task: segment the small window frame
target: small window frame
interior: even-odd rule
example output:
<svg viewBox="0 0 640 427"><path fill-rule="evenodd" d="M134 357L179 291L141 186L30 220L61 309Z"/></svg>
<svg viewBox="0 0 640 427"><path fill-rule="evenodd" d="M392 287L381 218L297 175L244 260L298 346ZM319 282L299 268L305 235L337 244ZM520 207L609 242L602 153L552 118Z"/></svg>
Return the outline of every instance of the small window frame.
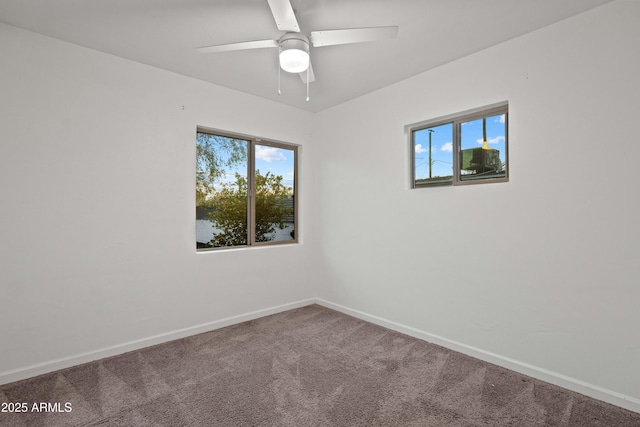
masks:
<svg viewBox="0 0 640 427"><path fill-rule="evenodd" d="M457 186L509 182L509 110L507 101L491 105L412 124L405 127L405 132L408 136L408 141L410 157L410 189L416 189L446 186ZM504 130L505 134L505 161L504 176L475 179L461 179L461 159L462 155L461 138L461 128L463 123L489 117L497 116L505 114ZM453 169L451 179L436 180L418 185L416 183L416 165L415 138L416 132L448 124L452 124L453 153L452 157Z"/></svg>

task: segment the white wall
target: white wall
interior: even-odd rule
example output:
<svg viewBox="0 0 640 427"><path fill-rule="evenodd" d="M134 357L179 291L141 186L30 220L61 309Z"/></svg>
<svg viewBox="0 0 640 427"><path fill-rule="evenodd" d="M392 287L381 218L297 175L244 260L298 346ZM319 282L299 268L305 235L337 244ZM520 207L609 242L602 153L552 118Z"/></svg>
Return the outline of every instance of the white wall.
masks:
<svg viewBox="0 0 640 427"><path fill-rule="evenodd" d="M640 1L618 1L431 71L321 113L314 118L313 140L323 157L313 181L320 201L318 258L324 259L326 275L317 297L334 304L400 324L474 354L551 380L617 403L630 399L630 406L640 411L640 291L637 272L640 236L637 177L640 152L638 137L640 56L638 52ZM510 107L510 183L409 190L408 142L403 132L405 125L506 100Z"/></svg>
<svg viewBox="0 0 640 427"><path fill-rule="evenodd" d="M0 273L1 277L0 376L4 382L90 358L153 343L157 334L156 341L178 336L170 333L186 328L220 326L228 318L253 313L257 315L314 297L308 274L311 268L307 244L220 253L195 254L195 134L197 125L302 144L302 192L306 191L304 179L307 152L310 148L310 113L27 32L7 25L0 25ZM303 195L301 205L303 222L306 208ZM181 332L192 333L202 330L197 328Z"/></svg>

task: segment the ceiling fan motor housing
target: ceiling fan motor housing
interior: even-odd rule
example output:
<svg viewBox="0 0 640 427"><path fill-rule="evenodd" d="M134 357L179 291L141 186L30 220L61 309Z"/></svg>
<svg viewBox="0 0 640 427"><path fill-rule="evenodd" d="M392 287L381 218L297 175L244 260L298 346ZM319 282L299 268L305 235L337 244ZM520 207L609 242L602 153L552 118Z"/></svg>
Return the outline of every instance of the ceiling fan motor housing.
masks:
<svg viewBox="0 0 640 427"><path fill-rule="evenodd" d="M307 37L300 33L290 32L283 35L278 41L280 49L279 60L280 58L280 65L283 70L292 73L299 73L305 71L309 66L309 42Z"/></svg>

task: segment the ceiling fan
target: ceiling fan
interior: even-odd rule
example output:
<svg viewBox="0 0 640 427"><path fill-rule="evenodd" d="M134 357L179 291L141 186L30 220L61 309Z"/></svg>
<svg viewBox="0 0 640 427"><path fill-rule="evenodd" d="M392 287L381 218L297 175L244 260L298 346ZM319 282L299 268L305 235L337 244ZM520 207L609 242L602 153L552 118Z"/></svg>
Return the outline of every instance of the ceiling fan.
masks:
<svg viewBox="0 0 640 427"><path fill-rule="evenodd" d="M315 81L315 78L310 61L310 42L313 47L319 47L372 41L395 38L398 32L398 26L390 26L316 31L312 31L308 37L301 33L293 8L289 0L267 0L278 29L285 32L278 40L262 40L198 47L197 51L203 53L209 53L266 48L279 48L279 58L280 68L286 72L299 74L302 80L307 86L307 101L309 100L308 89L309 83Z"/></svg>

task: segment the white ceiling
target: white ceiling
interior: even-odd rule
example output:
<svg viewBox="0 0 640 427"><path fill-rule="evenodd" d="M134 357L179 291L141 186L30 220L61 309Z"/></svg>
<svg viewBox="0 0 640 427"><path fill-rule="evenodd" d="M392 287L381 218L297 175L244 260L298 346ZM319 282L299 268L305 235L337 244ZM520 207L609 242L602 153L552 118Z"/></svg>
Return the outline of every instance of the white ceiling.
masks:
<svg viewBox="0 0 640 427"><path fill-rule="evenodd" d="M297 75L282 73L282 96L277 94L278 76L277 48L206 54L198 53L193 48L209 45L253 40L276 39L280 36L266 0L0 0L0 21L59 39L248 93L310 111L317 112L470 54L606 3L610 0L291 0L303 33L319 30L396 25L400 27L397 39L357 44L311 48L311 57L316 80L311 86L311 100L305 103L306 89Z"/></svg>

